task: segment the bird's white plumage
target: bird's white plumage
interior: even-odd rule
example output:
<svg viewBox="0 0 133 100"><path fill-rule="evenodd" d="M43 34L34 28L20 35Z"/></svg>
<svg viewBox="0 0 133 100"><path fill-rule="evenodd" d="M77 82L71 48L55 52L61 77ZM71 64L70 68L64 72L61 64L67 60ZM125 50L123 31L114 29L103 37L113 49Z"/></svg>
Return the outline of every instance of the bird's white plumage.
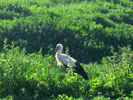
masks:
<svg viewBox="0 0 133 100"><path fill-rule="evenodd" d="M62 64L72 67L73 67L77 66L75 64L76 60L73 58L65 54L62 54L61 52L63 48L64 47L60 44L58 44L57 47L58 50L55 56L57 61L57 63L60 67Z"/></svg>
<svg viewBox="0 0 133 100"><path fill-rule="evenodd" d="M77 65L73 64L77 61L76 60L69 56L64 54L59 54L57 51L56 57L57 63L59 66L63 64L66 65L70 66L71 67L75 67Z"/></svg>

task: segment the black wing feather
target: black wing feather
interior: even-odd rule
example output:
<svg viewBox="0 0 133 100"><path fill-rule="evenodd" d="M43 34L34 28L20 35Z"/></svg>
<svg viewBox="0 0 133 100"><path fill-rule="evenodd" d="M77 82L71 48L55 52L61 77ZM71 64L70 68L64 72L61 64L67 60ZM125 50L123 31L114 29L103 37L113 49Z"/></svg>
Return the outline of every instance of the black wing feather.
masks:
<svg viewBox="0 0 133 100"><path fill-rule="evenodd" d="M77 62L75 63L76 67L73 69L75 69L75 73L77 73L82 76L85 80L88 80L88 78L87 74L84 70L82 66Z"/></svg>
<svg viewBox="0 0 133 100"><path fill-rule="evenodd" d="M76 67L73 67L75 73L79 74L80 75L86 80L88 80L88 78L87 74L84 70L82 66L77 62L75 63ZM63 64L65 68L68 68L68 66L64 64Z"/></svg>

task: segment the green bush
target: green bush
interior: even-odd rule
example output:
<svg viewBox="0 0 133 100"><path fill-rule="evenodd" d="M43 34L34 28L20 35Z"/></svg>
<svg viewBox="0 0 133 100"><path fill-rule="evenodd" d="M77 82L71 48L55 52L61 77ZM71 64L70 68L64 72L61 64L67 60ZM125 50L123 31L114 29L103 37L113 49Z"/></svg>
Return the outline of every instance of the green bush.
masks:
<svg viewBox="0 0 133 100"><path fill-rule="evenodd" d="M120 49L118 53L113 51L113 47L111 51L113 55L113 56L104 57L102 60L102 64L93 63L87 64L89 65L82 64L82 65L87 73L88 73L89 79L88 81L85 81L81 76L74 73L73 74L71 70L70 69L66 75L65 67L58 67L56 64L55 60L50 55L46 55L43 58L42 53L41 54L42 49L36 53L26 55L26 53L25 49L21 49L18 47L14 47L14 42L12 42L12 45L7 45L5 39L3 50L0 54L0 67L1 71L0 80L0 98L10 98L8 97L17 98L28 98L37 99L47 97L58 98L62 98L63 94L67 95L66 96L65 98L82 98L80 97L87 98L95 98L96 95L98 99L99 98L98 96L104 95L105 98L110 98L112 99L129 97L129 99L132 95L133 85L133 72L132 68L133 64L133 52L132 52L130 47L119 47Z"/></svg>
<svg viewBox="0 0 133 100"><path fill-rule="evenodd" d="M44 55L50 53L51 55L53 51L48 48L54 48L57 43L61 43L64 45L64 49L69 46L70 53L72 57L73 56L80 61L84 63L89 63L90 61L95 62L100 62L102 57L112 55L109 53L111 44L118 52L118 46L126 46L130 44L132 49L132 26L129 24L132 24L132 13L131 7L127 9L120 5L115 5L111 3L107 2L96 2L92 1L82 2L81 4L73 3L75 1L71 1L72 3L68 5L55 6L51 3L55 3L55 1L49 1L53 6L48 7L46 6L42 6L39 2L31 1L20 4L20 2L11 1L13 2L7 2L7 4L3 1L4 2L1 8L2 13L1 15L1 19L0 28L1 33L0 38L0 42L2 43L5 37L10 45L11 41L15 41L16 46L20 46L20 48L26 47L27 53L31 53L39 51L40 48L43 47L42 49ZM48 2L43 2L41 3L46 5ZM80 58L80 55L86 55L82 58ZM62 1L62 4L66 4L65 1ZM0 45L2 49L3 44Z"/></svg>
<svg viewBox="0 0 133 100"><path fill-rule="evenodd" d="M96 7L91 8L84 3L79 5L73 4L75 6L70 5L70 9L69 10L67 7L63 6L58 9L49 8L45 7L38 6L34 5L39 2L37 2L29 7L26 4L25 8L24 5L20 6L18 5L20 4L16 2L12 4L8 2L8 5L2 5L9 11L15 11L14 15L10 17L15 20L11 21L0 21L2 22L1 27L1 38L4 38L0 41L2 42L5 37L8 39L8 43L11 43L11 41L19 41L18 46L19 44L23 47L26 47L26 51L29 53L36 52L38 51L40 47L43 47L43 53L47 55L49 48L46 48L51 45L49 44L54 44L50 46L53 48L58 43L63 43L65 47L67 46L74 51L70 52L72 56L74 56L80 60L81 60L78 55L80 54L81 55L86 53L84 52L78 52L77 55L73 55L75 51L80 51L77 47L84 48L85 51L90 51L90 43L93 47L94 46L91 51L93 51L91 53L87 52L86 57L90 56L93 58L86 61L81 61L86 63L90 61L100 61L101 58L106 55L110 55L109 50L108 48L104 53L100 51L102 51L106 49L103 48L110 47L110 45L113 45L116 49L119 45L119 40L118 38L113 36L116 40L115 44L118 44L118 45L114 46L114 39L111 39L111 40L110 44L105 45L107 40L105 37L105 35L109 38L108 33L104 32L106 30L106 26L110 30L109 34L113 31L112 27L114 27L116 30L118 25L113 23L112 20L114 21L111 17L111 20L110 20L106 18L105 13L103 18L100 14L100 16L96 17L99 11L98 9L101 9L100 12L107 7L109 9L107 13L110 13L110 10L114 10L111 8L109 8L109 3L105 2L105 6L106 7L100 8L100 7L102 3L98 2L97 3ZM121 23L123 21L127 23L130 22L131 24L131 18L128 18L124 15L123 19L124 20L120 19ZM120 41L121 42L126 46L126 45L132 43L127 40L123 40L125 38L120 38L122 41ZM105 29L102 29L102 28L97 30L97 25L101 24ZM19 8L23 10L24 15L20 18L19 16L21 16L21 12L19 12ZM90 12L81 6L86 5L90 10ZM96 52L102 55L100 56L94 56L95 52ZM96 13L92 14L91 11L93 8ZM132 10L128 9L125 13L128 13ZM110 7L114 7L113 6L117 8L117 6L115 5L110 5ZM132 41L131 35L127 35L130 39ZM91 36L91 34L96 34L98 38L94 36L96 35ZM70 13L68 14L72 16L69 16L64 13ZM26 15L27 18L21 18ZM86 16L82 14L85 13L88 15ZM73 12L72 14L71 12L71 8ZM119 33L119 36L121 36L121 33ZM85 45L89 43L89 46ZM75 47L78 50L74 50ZM101 36L102 38L104 40L101 40ZM93 42L90 40L93 39ZM100 34L96 33L100 32ZM77 45L77 41L79 45ZM98 57L98 59L94 58ZM112 13L115 14L115 12ZM128 26L127 29L129 29ZM90 4L92 3L91 1ZM127 20L124 19L126 18Z"/></svg>
<svg viewBox="0 0 133 100"><path fill-rule="evenodd" d="M38 99L42 98L55 99L59 99L63 98L68 99L85 99L89 98L94 99L129 99L133 97L132 95L133 83L132 85L133 76L132 71L133 61L132 53L133 45L133 32L132 21L133 23L132 5L133 1L131 0L86 0L44 0L42 1L38 0L21 1L11 0L7 2L6 0L1 0L0 7L0 75L0 98L7 99ZM79 61L82 65L88 74L90 80L85 81L78 75L70 72L72 71L70 70L67 75L64 67L57 67L55 60L51 56L55 47L57 43L62 43L64 47L63 52L66 52Z"/></svg>

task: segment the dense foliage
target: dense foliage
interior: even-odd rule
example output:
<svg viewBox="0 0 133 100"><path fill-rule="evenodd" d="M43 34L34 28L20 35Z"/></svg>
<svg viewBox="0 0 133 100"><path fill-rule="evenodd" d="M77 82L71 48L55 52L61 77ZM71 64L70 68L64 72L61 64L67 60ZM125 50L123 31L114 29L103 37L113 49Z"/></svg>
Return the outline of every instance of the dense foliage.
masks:
<svg viewBox="0 0 133 100"><path fill-rule="evenodd" d="M100 100L103 99L129 99L133 98L133 51L132 53L133 45L133 4L133 0L1 0L0 3L0 75L0 98L5 99L60 99L73 100L78 98L79 100L88 99ZM64 46L64 51L81 62L89 77L89 81L86 81L76 74L72 73L71 68L66 75L65 69L56 65L56 61L52 58L51 54L53 54L53 49L57 43L62 43Z"/></svg>
<svg viewBox="0 0 133 100"><path fill-rule="evenodd" d="M25 49L21 49L18 47L14 47L14 42L12 42L12 45L6 45L6 40L3 48L3 52L1 52L0 57L0 67L1 71L0 80L0 97L2 98L27 99L41 99L39 98L48 99L52 98L51 99L56 97L57 100L63 98L74 100L72 99L77 98L83 99L84 98L88 99L91 98L97 99L96 98L116 99L117 98L121 99L126 98L132 98L133 96L133 52L129 46L127 47L122 47L124 48L119 47L120 49L118 53L113 51L113 47L111 50L113 56L108 56L103 58L101 62L103 63L101 64L93 63L87 64L89 65L82 64L84 68L88 74L89 78L89 80L85 81L82 77L74 73L70 69L67 75L64 67L58 67L55 62L52 56L48 55L46 55L43 57L41 53L41 48L38 53L28 54L26 56L26 52ZM10 47L10 49L7 48Z"/></svg>
<svg viewBox="0 0 133 100"><path fill-rule="evenodd" d="M20 1L12 0L8 1L2 0L0 6L1 13L0 18L0 42L2 43L5 37L7 38L7 42L11 44L11 41L15 41L17 46L18 44L21 48L26 47L27 53L31 53L36 52L42 47L43 54L52 53L52 50L49 48L54 48L57 43L62 43L64 46L64 50L67 46L70 50L70 54L79 60L83 63L96 62L100 62L101 58L105 56L110 55L110 47L113 46L116 52L118 50L118 46L127 46L129 43L133 48L133 26L132 28L133 18L132 1L118 0L111 1L101 0L94 1L84 0L80 2L82 0L60 0L52 0L54 1L48 0L39 1L29 0L30 1L24 0ZM1 49L3 46L3 44L0 44ZM80 57L81 55L85 55L81 58Z"/></svg>

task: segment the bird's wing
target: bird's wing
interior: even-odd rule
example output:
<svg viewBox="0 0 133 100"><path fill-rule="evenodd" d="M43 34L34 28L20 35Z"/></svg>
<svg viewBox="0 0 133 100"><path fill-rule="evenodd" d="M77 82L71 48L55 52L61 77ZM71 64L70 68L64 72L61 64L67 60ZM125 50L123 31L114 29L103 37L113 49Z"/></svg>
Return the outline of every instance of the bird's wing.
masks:
<svg viewBox="0 0 133 100"><path fill-rule="evenodd" d="M76 60L69 56L64 54L62 54L61 63L62 61L63 65L66 65L71 67L75 67L75 64Z"/></svg>

